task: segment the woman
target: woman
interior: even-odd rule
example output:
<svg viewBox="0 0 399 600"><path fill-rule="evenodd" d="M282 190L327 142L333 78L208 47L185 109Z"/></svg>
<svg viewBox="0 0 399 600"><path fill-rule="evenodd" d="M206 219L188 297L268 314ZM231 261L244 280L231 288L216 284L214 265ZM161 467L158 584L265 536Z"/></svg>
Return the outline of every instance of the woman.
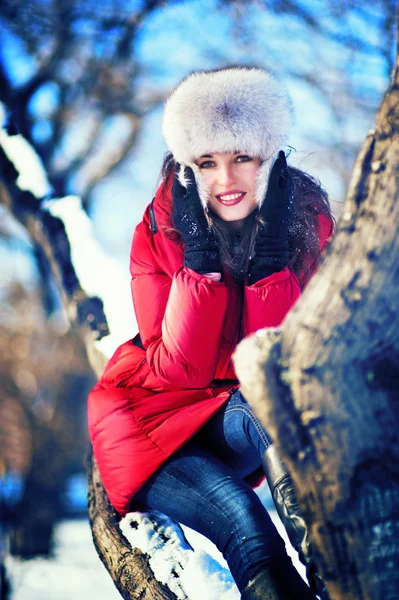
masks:
<svg viewBox="0 0 399 600"><path fill-rule="evenodd" d="M284 89L271 75L260 69L234 68L194 74L182 82L171 95L165 107L163 130L170 152L164 162L162 183L134 234L131 256L132 294L140 335L118 348L89 398L89 429L104 486L117 512L125 515L133 498L208 536L222 552L244 599L261 598L284 600L315 599L314 593L306 586L293 567L271 519L247 481L263 467L278 510L291 539L306 562L311 567L305 525L299 513L292 482L271 441L241 394L231 358L238 341L259 328L279 326L318 264L320 254L332 232L333 223L326 194L311 177L287 165L282 146L286 143L291 116L290 102Z"/></svg>

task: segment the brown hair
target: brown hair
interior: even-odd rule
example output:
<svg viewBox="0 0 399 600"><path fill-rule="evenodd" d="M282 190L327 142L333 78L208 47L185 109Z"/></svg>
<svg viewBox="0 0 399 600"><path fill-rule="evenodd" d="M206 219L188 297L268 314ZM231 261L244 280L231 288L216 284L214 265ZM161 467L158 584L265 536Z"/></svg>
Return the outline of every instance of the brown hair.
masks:
<svg viewBox="0 0 399 600"><path fill-rule="evenodd" d="M318 264L321 254L318 231L319 224L318 215L323 214L330 218L333 229L335 222L331 212L327 193L318 181L310 175L295 167L287 166L294 183L296 208L294 220L289 230L289 267L298 277L301 282L306 282ZM211 224L219 243L222 261L224 266L231 271L233 276L236 281L243 283L247 272L249 260L252 256L257 229L256 224L259 218L256 210L246 217L244 226L238 237L231 225L209 209ZM164 160L161 173L164 183L164 192L168 189L177 168L172 153L166 153ZM177 231L167 227L168 238L178 240Z"/></svg>

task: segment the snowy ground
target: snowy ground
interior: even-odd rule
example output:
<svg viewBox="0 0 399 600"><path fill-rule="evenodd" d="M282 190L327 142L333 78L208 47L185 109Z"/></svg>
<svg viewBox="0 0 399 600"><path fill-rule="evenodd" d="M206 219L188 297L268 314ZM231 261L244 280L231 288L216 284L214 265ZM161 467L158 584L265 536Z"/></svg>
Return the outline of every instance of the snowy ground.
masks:
<svg viewBox="0 0 399 600"><path fill-rule="evenodd" d="M12 600L111 600L121 598L95 551L88 522L84 520L68 520L59 524L56 530L54 559L36 559L29 561L20 561L8 558L7 567L13 588ZM191 600L239 600L239 594L223 559L213 544L198 534L185 528L185 534L190 544L196 548L195 554L189 551L182 577L182 581ZM304 570L297 560L296 554L287 542L287 549L294 560L294 563L303 576ZM282 536L287 539L275 511L269 511Z"/></svg>
<svg viewBox="0 0 399 600"><path fill-rule="evenodd" d="M88 521L82 520L69 520L61 523L57 526L55 544L55 559L45 559L39 558L29 561L7 560L7 569L11 580L13 591L10 599L15 600L117 600L121 598L110 577L100 561L93 545Z"/></svg>

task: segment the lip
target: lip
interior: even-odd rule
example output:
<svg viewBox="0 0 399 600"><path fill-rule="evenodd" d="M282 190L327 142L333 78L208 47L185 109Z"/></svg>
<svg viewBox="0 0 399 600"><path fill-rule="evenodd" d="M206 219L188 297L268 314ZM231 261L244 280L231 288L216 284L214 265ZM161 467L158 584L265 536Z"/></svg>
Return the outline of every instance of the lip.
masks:
<svg viewBox="0 0 399 600"><path fill-rule="evenodd" d="M240 190L231 190L215 196L216 198L222 205L227 206L234 206L241 202L247 193ZM241 195L232 200L225 200L220 196L226 196L233 194L239 194Z"/></svg>

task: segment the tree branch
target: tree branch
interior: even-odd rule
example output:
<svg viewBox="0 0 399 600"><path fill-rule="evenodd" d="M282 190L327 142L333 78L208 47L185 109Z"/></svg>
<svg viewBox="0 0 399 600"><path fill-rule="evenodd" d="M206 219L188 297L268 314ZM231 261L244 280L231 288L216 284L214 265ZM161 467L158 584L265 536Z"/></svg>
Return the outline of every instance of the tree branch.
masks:
<svg viewBox="0 0 399 600"><path fill-rule="evenodd" d="M90 452L89 463L89 489L88 502L89 518L93 534L93 540L97 551L105 567L110 574L121 596L126 600L177 600L176 595L165 585L157 581L152 570L149 565L149 556L144 554L139 549L133 549L119 527L117 515L110 503L104 490L94 457Z"/></svg>

